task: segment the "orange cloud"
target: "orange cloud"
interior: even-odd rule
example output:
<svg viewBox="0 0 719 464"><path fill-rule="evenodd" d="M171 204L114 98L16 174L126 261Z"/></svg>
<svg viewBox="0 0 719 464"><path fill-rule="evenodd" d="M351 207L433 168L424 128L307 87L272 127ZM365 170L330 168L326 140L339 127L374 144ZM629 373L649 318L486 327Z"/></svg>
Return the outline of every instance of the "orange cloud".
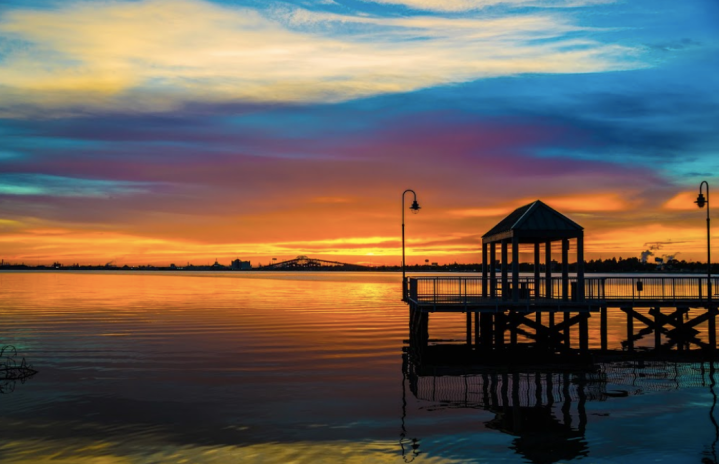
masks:
<svg viewBox="0 0 719 464"><path fill-rule="evenodd" d="M681 210L686 211L691 210L695 210L699 207L694 203L697 198L697 192L681 192L673 197L665 203L664 202L663 208L669 210Z"/></svg>
<svg viewBox="0 0 719 464"><path fill-rule="evenodd" d="M621 195L614 193L599 193L597 194L589 194L554 197L548 197L541 200L557 210L575 212L594 212L617 211L625 211L639 207L639 202L627 200L627 193ZM527 203L534 200L529 200L524 202Z"/></svg>

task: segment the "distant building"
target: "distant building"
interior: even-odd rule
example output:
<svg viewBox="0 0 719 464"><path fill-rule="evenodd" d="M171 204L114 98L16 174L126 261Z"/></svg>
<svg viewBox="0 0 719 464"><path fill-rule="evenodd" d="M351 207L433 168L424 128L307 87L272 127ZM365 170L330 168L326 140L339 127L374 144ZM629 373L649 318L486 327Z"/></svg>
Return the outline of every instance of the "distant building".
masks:
<svg viewBox="0 0 719 464"><path fill-rule="evenodd" d="M239 259L237 259L232 261L231 265L231 269L234 270L248 270L252 269L251 262L249 261L242 261Z"/></svg>

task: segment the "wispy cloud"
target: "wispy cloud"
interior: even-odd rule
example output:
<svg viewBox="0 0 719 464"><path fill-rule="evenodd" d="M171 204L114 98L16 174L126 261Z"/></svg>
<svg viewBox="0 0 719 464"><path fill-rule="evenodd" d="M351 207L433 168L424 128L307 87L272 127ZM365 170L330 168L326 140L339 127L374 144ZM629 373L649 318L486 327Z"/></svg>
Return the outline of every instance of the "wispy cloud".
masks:
<svg viewBox="0 0 719 464"><path fill-rule="evenodd" d="M166 111L188 102L331 102L473 80L477 78L525 73L578 73L641 68L636 49L616 44L598 42L570 17L542 12L490 18L419 16L395 18L329 14L298 9L271 9L260 12L246 8L228 7L197 0L147 0L134 2L71 2L46 10L12 9L0 15L0 38L6 38L0 70L0 114L16 116L50 109L63 114L92 110ZM336 30L349 22L363 27Z"/></svg>
<svg viewBox="0 0 719 464"><path fill-rule="evenodd" d="M568 8L613 3L615 0L364 0L376 3L385 4L402 5L414 9L445 12L459 12L475 10L497 5L541 7L550 8Z"/></svg>
<svg viewBox="0 0 719 464"><path fill-rule="evenodd" d="M151 184L142 182L74 178L39 174L0 174L0 195L25 196L83 197L107 197L115 195L144 194L149 192Z"/></svg>

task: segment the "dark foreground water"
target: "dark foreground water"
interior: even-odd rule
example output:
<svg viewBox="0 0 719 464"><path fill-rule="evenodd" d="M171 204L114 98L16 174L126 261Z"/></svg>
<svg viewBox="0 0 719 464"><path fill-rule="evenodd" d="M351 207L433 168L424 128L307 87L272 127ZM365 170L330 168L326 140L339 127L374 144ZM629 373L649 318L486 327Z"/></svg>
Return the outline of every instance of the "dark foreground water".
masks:
<svg viewBox="0 0 719 464"><path fill-rule="evenodd" d="M5 463L415 463L574 462L601 463L715 463L718 432L713 406L717 399L709 363L604 366L590 378L573 374L494 373L442 375L419 374L403 356L403 340L407 338L407 308L400 301L400 277L395 274L303 273L142 273L0 272L0 345L12 344L40 372L25 382L0 382L0 462ZM433 317L432 338L462 338L464 318L460 315ZM611 314L610 344L617 348L622 335L618 314Z"/></svg>

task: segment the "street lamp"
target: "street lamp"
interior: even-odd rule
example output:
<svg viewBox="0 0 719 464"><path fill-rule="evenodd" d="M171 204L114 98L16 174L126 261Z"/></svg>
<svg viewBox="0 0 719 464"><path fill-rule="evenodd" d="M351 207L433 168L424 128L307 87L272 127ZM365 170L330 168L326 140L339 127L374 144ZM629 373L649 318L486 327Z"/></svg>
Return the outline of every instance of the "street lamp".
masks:
<svg viewBox="0 0 719 464"><path fill-rule="evenodd" d="M712 296L711 276L710 231L709 195L709 185L707 181L702 181L700 185L700 191L696 201L695 202L699 208L703 208L706 204L707 208L707 216L706 220L707 224L707 267L708 285L707 289L709 302L711 302ZM702 188L706 183L706 200L702 192Z"/></svg>
<svg viewBox="0 0 719 464"><path fill-rule="evenodd" d="M406 192L412 192L414 199L412 204L409 208L415 214L419 211L420 207L417 201L416 197L416 193L410 189L406 189L402 194L402 301L406 301L406 291L405 268L405 235L404 212L404 200Z"/></svg>

